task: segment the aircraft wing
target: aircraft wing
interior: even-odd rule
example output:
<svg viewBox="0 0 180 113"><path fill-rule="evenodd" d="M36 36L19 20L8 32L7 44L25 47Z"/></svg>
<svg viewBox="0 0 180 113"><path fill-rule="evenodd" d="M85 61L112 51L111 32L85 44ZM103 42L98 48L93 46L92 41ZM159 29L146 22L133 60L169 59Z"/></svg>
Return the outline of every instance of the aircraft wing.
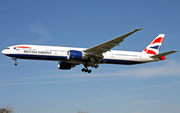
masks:
<svg viewBox="0 0 180 113"><path fill-rule="evenodd" d="M84 50L84 52L98 55L102 55L103 52L111 51L109 50L116 46L120 44L118 43L121 43L125 38L138 31L144 28L138 28L140 29L136 29L126 34L111 40L101 44L88 49Z"/></svg>

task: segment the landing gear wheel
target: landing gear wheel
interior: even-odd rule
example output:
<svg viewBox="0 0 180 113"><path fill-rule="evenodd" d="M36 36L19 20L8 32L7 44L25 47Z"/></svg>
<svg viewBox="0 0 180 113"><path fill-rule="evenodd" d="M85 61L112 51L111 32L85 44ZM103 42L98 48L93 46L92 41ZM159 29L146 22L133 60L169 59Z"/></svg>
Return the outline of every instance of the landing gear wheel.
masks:
<svg viewBox="0 0 180 113"><path fill-rule="evenodd" d="M16 66L19 64L16 62L13 64Z"/></svg>
<svg viewBox="0 0 180 113"><path fill-rule="evenodd" d="M99 66L100 65L95 65L95 68L98 68Z"/></svg>
<svg viewBox="0 0 180 113"><path fill-rule="evenodd" d="M11 57L13 58L11 59L15 61L14 65L17 66L18 65L17 60L17 58L13 57Z"/></svg>
<svg viewBox="0 0 180 113"><path fill-rule="evenodd" d="M84 72L85 70L85 68L84 68L80 71Z"/></svg>
<svg viewBox="0 0 180 113"><path fill-rule="evenodd" d="M85 69L85 72L88 72L88 69Z"/></svg>
<svg viewBox="0 0 180 113"><path fill-rule="evenodd" d="M88 69L88 73L91 73L93 71L89 70Z"/></svg>

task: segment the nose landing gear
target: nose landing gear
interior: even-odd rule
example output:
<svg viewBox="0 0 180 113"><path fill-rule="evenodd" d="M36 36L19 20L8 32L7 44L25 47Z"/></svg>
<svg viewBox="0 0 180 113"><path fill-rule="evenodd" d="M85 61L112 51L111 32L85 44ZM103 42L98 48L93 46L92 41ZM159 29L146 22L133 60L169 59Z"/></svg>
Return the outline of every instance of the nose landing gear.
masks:
<svg viewBox="0 0 180 113"><path fill-rule="evenodd" d="M16 62L13 64L16 66L19 64Z"/></svg>
<svg viewBox="0 0 180 113"><path fill-rule="evenodd" d="M17 66L18 65L17 60L17 58L13 57L11 58L15 61L14 65Z"/></svg>

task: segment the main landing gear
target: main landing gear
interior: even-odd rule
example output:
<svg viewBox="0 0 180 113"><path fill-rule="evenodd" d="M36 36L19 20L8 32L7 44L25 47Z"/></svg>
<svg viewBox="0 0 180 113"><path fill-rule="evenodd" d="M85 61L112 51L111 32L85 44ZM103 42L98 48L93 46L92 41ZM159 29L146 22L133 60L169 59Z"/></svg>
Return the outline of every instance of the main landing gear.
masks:
<svg viewBox="0 0 180 113"><path fill-rule="evenodd" d="M14 65L17 66L18 65L17 60L17 58L13 57L11 58L15 61Z"/></svg>
<svg viewBox="0 0 180 113"><path fill-rule="evenodd" d="M86 67L81 70L82 72L91 73L93 71L87 68L89 67L93 67L98 68L100 66L97 64L91 65L87 64L84 64L84 67Z"/></svg>
<svg viewBox="0 0 180 113"><path fill-rule="evenodd" d="M93 71L89 70L87 69L89 68L84 68L80 71L85 72L91 73Z"/></svg>

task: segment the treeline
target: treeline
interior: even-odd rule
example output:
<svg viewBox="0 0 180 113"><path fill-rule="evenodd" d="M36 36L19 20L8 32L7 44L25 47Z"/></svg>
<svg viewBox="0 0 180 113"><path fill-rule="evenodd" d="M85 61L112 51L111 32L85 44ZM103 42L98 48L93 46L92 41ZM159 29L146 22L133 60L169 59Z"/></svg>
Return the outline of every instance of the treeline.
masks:
<svg viewBox="0 0 180 113"><path fill-rule="evenodd" d="M13 113L13 108L9 106L1 106L0 109L0 113Z"/></svg>

